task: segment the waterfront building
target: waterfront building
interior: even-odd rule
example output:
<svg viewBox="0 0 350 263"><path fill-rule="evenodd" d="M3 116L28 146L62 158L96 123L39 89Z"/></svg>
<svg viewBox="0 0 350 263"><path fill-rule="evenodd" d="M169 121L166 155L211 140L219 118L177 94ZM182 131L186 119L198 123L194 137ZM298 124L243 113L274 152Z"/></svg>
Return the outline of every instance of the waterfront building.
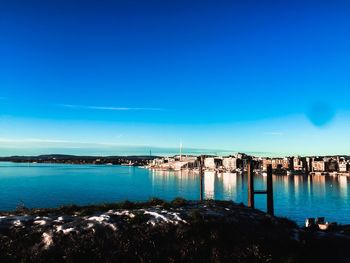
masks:
<svg viewBox="0 0 350 263"><path fill-rule="evenodd" d="M292 159L288 157L284 158L262 158L261 161L262 170L265 171L267 170L267 166L270 165L272 165L272 169L276 169L280 170L283 169L287 170L292 169L293 166Z"/></svg>
<svg viewBox="0 0 350 263"><path fill-rule="evenodd" d="M297 156L293 158L293 169L296 171L301 171L306 170L307 167L306 158L303 158L299 156Z"/></svg>
<svg viewBox="0 0 350 263"><path fill-rule="evenodd" d="M348 172L349 170L349 165L348 163L344 161L345 162L340 162L339 165L339 172Z"/></svg>
<svg viewBox="0 0 350 263"><path fill-rule="evenodd" d="M313 171L316 172L328 172L328 163L329 165L328 161L322 160L324 159L316 158L315 159L312 164Z"/></svg>
<svg viewBox="0 0 350 263"><path fill-rule="evenodd" d="M222 158L216 157L207 157L206 159L205 157L204 164L205 168L209 169L210 170L214 170L218 168L223 165L223 161Z"/></svg>
<svg viewBox="0 0 350 263"><path fill-rule="evenodd" d="M267 166L271 164L272 164L272 160L269 158L262 158L261 161L261 167L263 171L266 171L267 170Z"/></svg>
<svg viewBox="0 0 350 263"><path fill-rule="evenodd" d="M194 162L181 161L177 161L172 164L173 169L177 171L187 169L193 169L195 164Z"/></svg>
<svg viewBox="0 0 350 263"><path fill-rule="evenodd" d="M284 163L284 159L282 158L274 158L271 160L272 168L273 169L279 169L279 170L283 168Z"/></svg>
<svg viewBox="0 0 350 263"><path fill-rule="evenodd" d="M311 157L307 157L306 160L307 168L307 172L313 172L313 158Z"/></svg>
<svg viewBox="0 0 350 263"><path fill-rule="evenodd" d="M328 161L328 171L331 172L335 172L339 171L339 165L337 160L332 158Z"/></svg>
<svg viewBox="0 0 350 263"><path fill-rule="evenodd" d="M350 172L350 159L347 157L333 156L335 157L302 157L298 156L294 157L276 158L271 158L251 157L247 155L237 154L238 155L221 157L207 155L202 157L204 158L204 168L211 171L216 170L232 172L245 168L248 161L253 159L254 163L254 169L261 169L266 172L268 165L272 165L272 169L279 171L284 170L304 172L308 173L309 172ZM197 156L191 156L177 155L173 157L168 157L158 158L149 161L149 167L154 169L171 170L194 169L198 168L200 165L200 158ZM101 162L102 161L96 158L95 163ZM242 159L237 158L238 156L244 158Z"/></svg>
<svg viewBox="0 0 350 263"><path fill-rule="evenodd" d="M235 171L237 168L237 159L234 157L224 157L222 161L222 165L226 170L231 171Z"/></svg>
<svg viewBox="0 0 350 263"><path fill-rule="evenodd" d="M283 161L282 164L284 169L289 170L293 170L293 159L289 157L285 157L284 159L283 157Z"/></svg>
<svg viewBox="0 0 350 263"><path fill-rule="evenodd" d="M158 166L164 163L164 158L157 158L153 160L152 160L150 164L150 166Z"/></svg>
<svg viewBox="0 0 350 263"><path fill-rule="evenodd" d="M237 153L235 156L237 160L237 168L240 169L244 170L246 168L248 160L251 160L252 158L252 157L247 155L243 153Z"/></svg>
<svg viewBox="0 0 350 263"><path fill-rule="evenodd" d="M237 159L243 159L247 157L247 155L243 153L237 153L236 156Z"/></svg>

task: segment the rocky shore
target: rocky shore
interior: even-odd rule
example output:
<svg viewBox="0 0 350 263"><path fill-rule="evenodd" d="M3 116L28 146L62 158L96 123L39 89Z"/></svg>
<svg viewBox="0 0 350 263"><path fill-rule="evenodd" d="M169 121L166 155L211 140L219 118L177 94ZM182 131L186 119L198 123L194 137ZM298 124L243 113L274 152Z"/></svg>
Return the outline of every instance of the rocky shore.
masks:
<svg viewBox="0 0 350 263"><path fill-rule="evenodd" d="M0 254L1 262L350 262L350 228L343 226L328 232L321 232L317 230L307 230L299 227L292 221L282 218L272 217L260 211L251 209L237 203L216 201L195 202L178 199L168 203L158 199L153 199L146 203L135 203L127 202L84 207L70 206L54 209L35 209L29 210L22 207L16 211L0 214Z"/></svg>

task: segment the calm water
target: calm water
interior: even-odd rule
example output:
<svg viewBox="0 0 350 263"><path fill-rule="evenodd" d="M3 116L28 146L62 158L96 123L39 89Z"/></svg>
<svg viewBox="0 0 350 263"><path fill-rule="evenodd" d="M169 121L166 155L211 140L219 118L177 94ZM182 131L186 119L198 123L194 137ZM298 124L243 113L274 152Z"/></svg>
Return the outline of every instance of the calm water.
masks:
<svg viewBox="0 0 350 263"><path fill-rule="evenodd" d="M55 207L66 204L79 204L79 205L127 200L143 201L153 197L158 197L166 200L170 200L179 196L188 199L199 199L199 185L198 175L184 172L180 173L155 171L134 167L110 166L78 165L26 164L0 163L0 210L14 210L18 204L22 202L28 207ZM285 216L295 220L302 224L306 217L326 216L328 220L350 224L350 214L349 179L343 176L337 177L316 177L312 178L279 176L274 178L275 202L276 215ZM205 197L209 199L216 199L233 200L237 202L247 203L247 185L246 178L242 179L241 175L225 173L219 174L208 172L204 175ZM256 189L263 189L266 182L266 177L256 176ZM266 201L264 196L257 196L256 203L258 208L265 210Z"/></svg>

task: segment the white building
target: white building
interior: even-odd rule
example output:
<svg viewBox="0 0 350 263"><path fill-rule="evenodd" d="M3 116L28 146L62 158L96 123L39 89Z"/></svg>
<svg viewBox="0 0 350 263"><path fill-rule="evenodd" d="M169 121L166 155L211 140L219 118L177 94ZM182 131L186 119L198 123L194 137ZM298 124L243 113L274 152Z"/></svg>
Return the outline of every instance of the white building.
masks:
<svg viewBox="0 0 350 263"><path fill-rule="evenodd" d="M339 172L348 172L349 165L345 162L341 162L343 163L339 163Z"/></svg>
<svg viewBox="0 0 350 263"><path fill-rule="evenodd" d="M206 169L213 170L218 168L222 166L222 158L218 157L206 157L204 161L204 165Z"/></svg>
<svg viewBox="0 0 350 263"><path fill-rule="evenodd" d="M293 163L294 170L299 171L303 170L303 159L302 161L301 157L297 156L295 158L294 156Z"/></svg>
<svg viewBox="0 0 350 263"><path fill-rule="evenodd" d="M312 163L313 171L318 172L326 172L328 169L328 163L323 160L317 160Z"/></svg>
<svg viewBox="0 0 350 263"><path fill-rule="evenodd" d="M223 167L229 171L235 171L237 168L237 159L234 157L224 157L223 160Z"/></svg>
<svg viewBox="0 0 350 263"><path fill-rule="evenodd" d="M207 158L205 158L204 163L205 168L210 169L216 169L217 167L216 168L215 158L209 157Z"/></svg>

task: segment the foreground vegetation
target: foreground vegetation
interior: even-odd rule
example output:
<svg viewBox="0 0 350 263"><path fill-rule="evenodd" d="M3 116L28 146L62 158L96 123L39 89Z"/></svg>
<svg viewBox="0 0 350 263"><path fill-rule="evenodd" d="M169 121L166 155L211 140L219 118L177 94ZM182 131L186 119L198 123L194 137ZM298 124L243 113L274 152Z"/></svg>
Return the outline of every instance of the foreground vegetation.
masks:
<svg viewBox="0 0 350 263"><path fill-rule="evenodd" d="M195 202L178 199L168 203L158 199L153 199L146 203L135 203L127 202L84 207L70 206L54 209L35 209L29 210L23 207L12 213L3 213L0 222L0 254L1 262L317 262L350 262L350 240L345 227L340 231L324 233L314 230L305 230L300 228L293 222L287 219L272 217L260 211L251 209L237 203L216 201Z"/></svg>

